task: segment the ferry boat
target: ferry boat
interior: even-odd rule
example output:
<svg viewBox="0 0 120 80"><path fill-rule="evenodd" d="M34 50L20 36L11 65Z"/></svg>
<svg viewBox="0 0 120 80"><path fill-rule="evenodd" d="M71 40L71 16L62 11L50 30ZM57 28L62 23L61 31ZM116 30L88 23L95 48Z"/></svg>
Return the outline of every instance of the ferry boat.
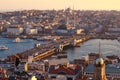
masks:
<svg viewBox="0 0 120 80"><path fill-rule="evenodd" d="M21 39L19 38L14 38L16 39L12 41L14 42L21 42Z"/></svg>
<svg viewBox="0 0 120 80"><path fill-rule="evenodd" d="M0 45L0 50L8 50L8 47Z"/></svg>

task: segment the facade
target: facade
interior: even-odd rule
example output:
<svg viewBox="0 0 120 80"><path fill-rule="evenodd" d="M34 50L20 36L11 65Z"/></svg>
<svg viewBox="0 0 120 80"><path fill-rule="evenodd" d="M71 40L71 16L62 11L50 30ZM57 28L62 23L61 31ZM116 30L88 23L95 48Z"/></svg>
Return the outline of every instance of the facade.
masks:
<svg viewBox="0 0 120 80"><path fill-rule="evenodd" d="M120 80L120 68L119 70L120 66L119 68L119 63L116 63L116 65L111 63L112 64L105 65L104 60L101 58L97 58L100 57L100 54L91 53L90 55L89 53L89 64L85 69L85 73L84 74L89 80L89 78L95 80L93 79L98 80L106 80L107 77L107 80Z"/></svg>
<svg viewBox="0 0 120 80"><path fill-rule="evenodd" d="M101 54L91 53L87 55L89 55L89 62L90 64L94 64L96 59L101 56L99 55Z"/></svg>
<svg viewBox="0 0 120 80"><path fill-rule="evenodd" d="M26 34L30 35L31 34L37 34L38 32L39 31L35 28L28 28L25 30Z"/></svg>
<svg viewBox="0 0 120 80"><path fill-rule="evenodd" d="M19 26L9 26L11 27L7 28L7 34L14 35L21 35L19 34L23 33L23 27Z"/></svg>
<svg viewBox="0 0 120 80"><path fill-rule="evenodd" d="M71 34L75 33L75 27L67 25L68 24L61 24L57 29L57 33L64 33L62 34L71 33Z"/></svg>
<svg viewBox="0 0 120 80"><path fill-rule="evenodd" d="M120 69L117 67L110 66L106 65L106 69L105 73L106 71L106 76L108 80L120 80ZM89 78L94 78L94 72L95 68L94 70L94 64L90 64L85 68L85 71L84 75ZM96 72L98 72L97 70ZM99 75L100 75L100 74L99 73Z"/></svg>
<svg viewBox="0 0 120 80"><path fill-rule="evenodd" d="M104 34L109 35L119 36L120 34L120 28L108 28L108 31Z"/></svg>

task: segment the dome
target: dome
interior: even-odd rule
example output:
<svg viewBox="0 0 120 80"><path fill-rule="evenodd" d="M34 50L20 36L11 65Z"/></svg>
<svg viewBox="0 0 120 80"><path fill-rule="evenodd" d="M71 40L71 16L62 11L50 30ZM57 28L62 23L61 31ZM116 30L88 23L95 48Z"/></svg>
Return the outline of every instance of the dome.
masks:
<svg viewBox="0 0 120 80"><path fill-rule="evenodd" d="M96 61L96 65L100 65L104 64L104 60L102 58L98 58Z"/></svg>

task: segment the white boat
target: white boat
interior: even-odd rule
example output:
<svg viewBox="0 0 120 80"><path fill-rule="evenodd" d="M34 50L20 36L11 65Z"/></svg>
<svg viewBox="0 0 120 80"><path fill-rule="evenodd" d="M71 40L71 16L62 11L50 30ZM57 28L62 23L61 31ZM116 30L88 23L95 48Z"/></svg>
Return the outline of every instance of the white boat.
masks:
<svg viewBox="0 0 120 80"><path fill-rule="evenodd" d="M8 47L0 45L0 50L8 50Z"/></svg>
<svg viewBox="0 0 120 80"><path fill-rule="evenodd" d="M39 46L42 44L38 43L35 43L35 48L41 47Z"/></svg>
<svg viewBox="0 0 120 80"><path fill-rule="evenodd" d="M16 39L12 41L14 42L21 42L21 39L19 38L14 38Z"/></svg>

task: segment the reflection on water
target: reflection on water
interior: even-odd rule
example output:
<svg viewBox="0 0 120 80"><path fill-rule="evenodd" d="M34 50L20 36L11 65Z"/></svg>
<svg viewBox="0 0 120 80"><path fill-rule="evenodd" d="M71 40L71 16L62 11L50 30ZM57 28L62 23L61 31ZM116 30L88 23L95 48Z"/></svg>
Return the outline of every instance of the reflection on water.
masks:
<svg viewBox="0 0 120 80"><path fill-rule="evenodd" d="M68 52L68 57L69 61L72 61L73 59L77 59L83 56L85 56L90 53L98 53L99 51L99 40L100 42L100 47L101 45L100 50L104 57L107 55L109 55L113 54L118 55L120 56L120 43L116 40L107 40L103 39L105 40L97 39L92 39L94 40L90 40L84 43L79 47L77 47L73 49L69 49Z"/></svg>

